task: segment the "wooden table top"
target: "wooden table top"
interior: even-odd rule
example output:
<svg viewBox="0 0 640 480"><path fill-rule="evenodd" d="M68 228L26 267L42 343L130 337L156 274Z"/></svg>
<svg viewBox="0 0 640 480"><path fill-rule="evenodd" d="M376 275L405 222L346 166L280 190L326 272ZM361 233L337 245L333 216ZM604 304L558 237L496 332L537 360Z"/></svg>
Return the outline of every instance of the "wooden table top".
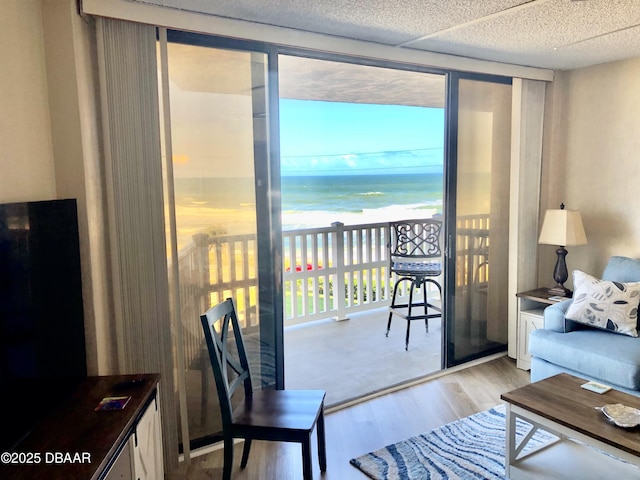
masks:
<svg viewBox="0 0 640 480"><path fill-rule="evenodd" d="M516 293L516 297L524 298L551 305L559 302L566 299L570 299L572 297L567 297L559 299L550 299L555 296L553 293L549 292L549 289L544 287L526 291Z"/></svg>
<svg viewBox="0 0 640 480"><path fill-rule="evenodd" d="M525 386L507 393L502 394L501 398L507 402L539 415L554 422L637 456L640 456L640 428L626 429L616 426L607 419L603 413L595 408L608 404L620 403L633 408L640 409L640 397L633 396L613 389L603 394L599 394L580 388L587 380L563 373Z"/></svg>
<svg viewBox="0 0 640 480"><path fill-rule="evenodd" d="M127 440L132 429L148 403L155 395L160 376L156 374L127 375L88 377L14 448L11 452L20 452L29 454L9 462L5 456L0 468L0 477L4 480L10 479L45 478L49 480L63 479L68 480L85 480L101 478L119 450ZM131 396L124 409L116 411L94 411L96 407L105 396ZM42 402L48 402L47 391L42 391ZM135 384L129 386L121 383L136 380Z"/></svg>

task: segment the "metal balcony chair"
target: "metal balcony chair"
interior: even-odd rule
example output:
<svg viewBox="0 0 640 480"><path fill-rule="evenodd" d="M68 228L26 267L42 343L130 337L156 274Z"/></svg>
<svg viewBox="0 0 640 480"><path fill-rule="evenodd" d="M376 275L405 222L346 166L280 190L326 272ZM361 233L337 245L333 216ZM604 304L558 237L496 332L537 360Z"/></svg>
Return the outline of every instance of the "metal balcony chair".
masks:
<svg viewBox="0 0 640 480"><path fill-rule="evenodd" d="M324 423L324 406L325 390L253 390L250 370L243 338L232 299L228 299L222 303L213 307L200 316L214 374L222 417L224 445L224 456L223 479L230 480L233 462L233 438L245 438L241 468L246 468L252 440L282 441L302 443L303 479L312 480L311 437L313 429L317 430L319 464L322 472L326 471L326 453ZM232 397L241 384L244 388L244 399L234 398L235 409L232 404Z"/></svg>
<svg viewBox="0 0 640 480"><path fill-rule="evenodd" d="M405 350L408 350L411 320L424 320L427 333L429 328L429 318L442 318L442 308L429 302L427 284L431 283L436 286L442 300L442 289L440 283L434 278L440 276L442 272L442 265L441 261L442 253L440 242L442 222L438 220L430 219L426 220L408 220L390 223L390 240L389 244L390 274L395 273L399 277L395 284L389 314L386 335L388 337L393 315L397 315L407 320L407 325L405 343ZM409 298L407 303L397 303L398 288L405 282L410 282ZM423 299L414 301L414 290L422 288ZM421 308L423 313L417 313L415 308ZM434 312L429 314L429 308Z"/></svg>

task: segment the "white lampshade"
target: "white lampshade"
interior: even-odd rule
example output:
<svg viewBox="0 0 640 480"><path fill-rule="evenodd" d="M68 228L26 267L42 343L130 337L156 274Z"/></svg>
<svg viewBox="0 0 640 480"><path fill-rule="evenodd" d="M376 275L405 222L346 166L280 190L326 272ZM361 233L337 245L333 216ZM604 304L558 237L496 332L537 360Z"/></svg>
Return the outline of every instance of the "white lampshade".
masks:
<svg viewBox="0 0 640 480"><path fill-rule="evenodd" d="M544 244L562 246L574 246L587 244L587 240L579 211L575 211L562 209L551 209L546 211L538 242L540 244Z"/></svg>

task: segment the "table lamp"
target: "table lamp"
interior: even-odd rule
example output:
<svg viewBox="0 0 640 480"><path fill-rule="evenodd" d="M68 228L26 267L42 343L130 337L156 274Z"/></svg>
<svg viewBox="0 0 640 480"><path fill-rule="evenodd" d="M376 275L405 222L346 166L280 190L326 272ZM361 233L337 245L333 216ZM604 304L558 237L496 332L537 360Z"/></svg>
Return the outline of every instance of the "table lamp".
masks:
<svg viewBox="0 0 640 480"><path fill-rule="evenodd" d="M556 245L560 247L556 250L557 260L554 270L553 277L556 283L555 287L549 289L549 294L560 296L571 297L572 291L563 286L568 278L568 274L565 258L567 254L566 246L575 246L587 244L587 241L580 213L580 211L566 210L564 204L560 204L560 209L550 209L546 211L538 242L540 244Z"/></svg>

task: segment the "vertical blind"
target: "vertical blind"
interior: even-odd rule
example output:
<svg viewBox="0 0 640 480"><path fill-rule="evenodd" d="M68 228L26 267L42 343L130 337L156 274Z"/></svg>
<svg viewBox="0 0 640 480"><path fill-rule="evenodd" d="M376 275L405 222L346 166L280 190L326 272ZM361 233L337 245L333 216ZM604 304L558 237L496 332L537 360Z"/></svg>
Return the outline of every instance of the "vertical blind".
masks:
<svg viewBox="0 0 640 480"><path fill-rule="evenodd" d="M168 280L163 212L163 195L156 48L156 28L146 25L100 18L98 22L98 44L105 155L105 174L109 223L113 293L119 369L121 373L138 373L155 372L161 374L160 395L166 470L172 470L177 464L177 430L170 320Z"/></svg>

